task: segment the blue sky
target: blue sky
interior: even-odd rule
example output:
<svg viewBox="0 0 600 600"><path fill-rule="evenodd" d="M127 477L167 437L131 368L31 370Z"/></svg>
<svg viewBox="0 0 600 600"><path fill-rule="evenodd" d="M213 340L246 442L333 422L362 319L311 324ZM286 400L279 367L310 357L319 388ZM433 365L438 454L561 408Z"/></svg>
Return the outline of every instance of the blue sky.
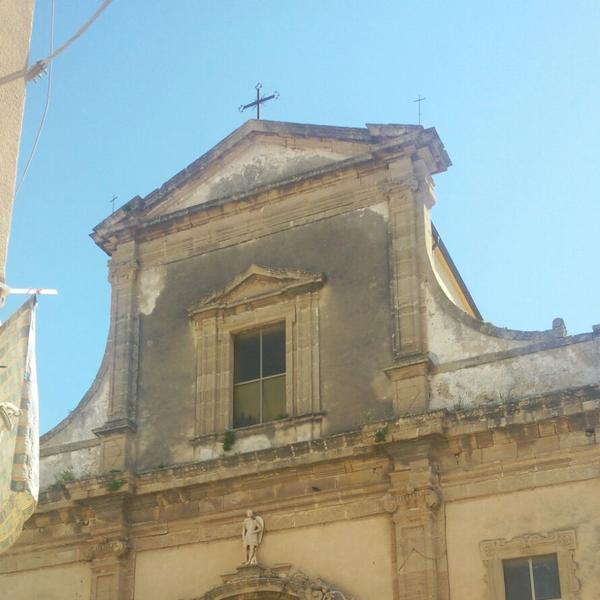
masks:
<svg viewBox="0 0 600 600"><path fill-rule="evenodd" d="M93 380L102 357L108 326L110 297L105 256L88 237L92 227L109 214L113 193L122 204L136 194L145 195L244 122L236 107L252 99L256 82L262 80L266 94L278 89L282 97L267 106L263 116L268 119L359 127L367 123L416 123L416 96L422 94L422 124L436 127L455 166L437 177L438 201L432 217L486 320L500 326L523 329L547 329L556 315L564 318L570 334L588 331L600 318L597 235L600 213L596 180L600 165L600 44L600 3L596 1L394 1L283 1L115 0L91 29L54 62L53 89L46 125L28 175L17 197L8 263L9 285L57 287L61 295L40 299L38 318L38 359L42 432L56 424L75 407ZM100 0L56 0L56 44L70 36L99 5ZM23 167L40 119L46 91L46 79L29 84L20 162ZM48 54L51 0L37 0L31 55L33 61ZM19 302L11 298L0 315L4 320Z"/></svg>

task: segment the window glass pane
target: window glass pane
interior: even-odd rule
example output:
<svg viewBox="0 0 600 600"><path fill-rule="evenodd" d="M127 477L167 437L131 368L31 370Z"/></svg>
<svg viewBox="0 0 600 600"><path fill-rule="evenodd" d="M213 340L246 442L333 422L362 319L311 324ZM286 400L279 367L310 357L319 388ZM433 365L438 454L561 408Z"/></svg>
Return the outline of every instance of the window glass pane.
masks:
<svg viewBox="0 0 600 600"><path fill-rule="evenodd" d="M234 388L233 419L233 424L234 428L249 426L260 422L260 381L249 383L236 385Z"/></svg>
<svg viewBox="0 0 600 600"><path fill-rule="evenodd" d="M241 382L260 378L260 332L257 330L252 332L240 334L235 336L234 347L234 382Z"/></svg>
<svg viewBox="0 0 600 600"><path fill-rule="evenodd" d="M271 421L284 418L286 415L285 380L285 375L282 375L263 380L263 422Z"/></svg>
<svg viewBox="0 0 600 600"><path fill-rule="evenodd" d="M504 577L506 600L533 600L532 597L528 559L503 560Z"/></svg>
<svg viewBox="0 0 600 600"><path fill-rule="evenodd" d="M265 377L285 372L285 322L277 325L265 328L262 331L263 338L262 342L263 346L263 369L262 376Z"/></svg>
<svg viewBox="0 0 600 600"><path fill-rule="evenodd" d="M552 600L560 598L560 588L557 559L556 554L541 556L532 558L532 565L536 600Z"/></svg>

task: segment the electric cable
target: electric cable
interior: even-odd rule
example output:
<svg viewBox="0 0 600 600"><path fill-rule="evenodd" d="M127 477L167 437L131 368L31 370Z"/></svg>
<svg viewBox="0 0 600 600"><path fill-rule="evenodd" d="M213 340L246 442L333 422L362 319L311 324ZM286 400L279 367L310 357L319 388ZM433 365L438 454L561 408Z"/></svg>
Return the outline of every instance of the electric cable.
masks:
<svg viewBox="0 0 600 600"><path fill-rule="evenodd" d="M52 50L48 56L38 61L30 67L19 70L0 78L0 85L3 85L22 77L27 81L33 80L42 75L54 59L65 50L87 30L97 19L104 10L111 4L112 0L103 0L100 6L90 18L69 38L60 46L56 50Z"/></svg>
<svg viewBox="0 0 600 600"><path fill-rule="evenodd" d="M47 115L50 102L52 87L52 64L50 61L48 68L48 81L45 104L38 128L35 136L34 141L25 166L15 190L14 198L18 193L20 188L27 174L40 139ZM52 0L51 7L50 47L50 55L52 55L54 46L55 12L55 0Z"/></svg>

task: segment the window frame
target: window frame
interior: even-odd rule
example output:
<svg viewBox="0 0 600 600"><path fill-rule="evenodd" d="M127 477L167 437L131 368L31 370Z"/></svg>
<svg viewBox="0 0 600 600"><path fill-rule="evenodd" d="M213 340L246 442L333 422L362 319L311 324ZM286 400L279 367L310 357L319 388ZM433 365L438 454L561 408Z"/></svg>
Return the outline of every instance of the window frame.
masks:
<svg viewBox="0 0 600 600"><path fill-rule="evenodd" d="M580 600L580 585L576 575L576 567L574 556L577 544L575 530L562 530L543 534L525 534L509 540L505 539L485 540L480 543L480 554L486 568L489 600L506 600L503 561L512 559L525 558L533 558L544 555L555 554L557 558L559 581L561 592L560 600Z"/></svg>
<svg viewBox="0 0 600 600"><path fill-rule="evenodd" d="M224 290L213 293L189 309L195 340L197 366L195 400L196 408L195 431L191 442L197 445L204 437L217 434L233 427L234 365L234 336L247 331L285 322L286 398L286 414L292 418L320 414L319 349L319 291L325 281L324 274L295 270L275 269L252 265L246 271L232 281ZM278 422L270 421L261 424L235 428L237 432Z"/></svg>
<svg viewBox="0 0 600 600"><path fill-rule="evenodd" d="M536 558L546 557L550 556L555 557L556 563L556 575L558 579L559 587L559 596L548 599L549 600L562 600L563 596L560 581L560 573L558 567L558 557L556 553L552 553L548 554L545 554L514 558L506 559L502 559L503 575L503 579L506 587L506 563L513 561L527 561L530 590L532 596L532 600L539 600L536 590L533 562ZM506 594L506 588L505 590L505 596Z"/></svg>

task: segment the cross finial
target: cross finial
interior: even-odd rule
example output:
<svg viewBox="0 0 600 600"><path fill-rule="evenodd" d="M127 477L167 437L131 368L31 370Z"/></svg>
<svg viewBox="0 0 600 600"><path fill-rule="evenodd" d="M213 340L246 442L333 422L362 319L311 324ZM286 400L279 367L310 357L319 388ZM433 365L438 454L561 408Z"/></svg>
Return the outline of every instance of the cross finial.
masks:
<svg viewBox="0 0 600 600"><path fill-rule="evenodd" d="M276 91L272 94L266 97L262 96L261 95L262 84L260 82L255 85L256 93L256 100L247 104L239 106L239 111L242 112L248 108L256 107L256 119L260 121L260 110L261 104L273 99L277 99L279 97L279 93Z"/></svg>
<svg viewBox="0 0 600 600"><path fill-rule="evenodd" d="M420 93L418 97L418 98L413 101L414 102L418 103L418 124L421 125L421 102L427 99L425 97L421 97Z"/></svg>
<svg viewBox="0 0 600 600"><path fill-rule="evenodd" d="M110 201L112 204L112 213L114 213L115 209L115 201L117 200L118 196L113 194L113 196L111 200Z"/></svg>

